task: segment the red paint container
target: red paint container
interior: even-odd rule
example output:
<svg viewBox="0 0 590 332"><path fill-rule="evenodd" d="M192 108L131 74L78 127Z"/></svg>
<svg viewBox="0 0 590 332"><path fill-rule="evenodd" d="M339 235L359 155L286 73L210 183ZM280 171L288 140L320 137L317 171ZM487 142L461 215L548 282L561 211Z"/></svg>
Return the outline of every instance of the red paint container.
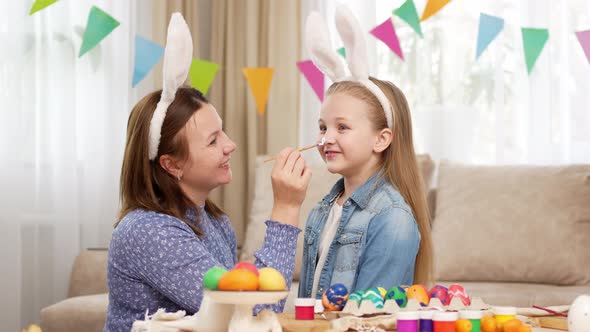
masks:
<svg viewBox="0 0 590 332"><path fill-rule="evenodd" d="M295 301L295 320L314 320L314 308L316 300L312 298L296 298Z"/></svg>
<svg viewBox="0 0 590 332"><path fill-rule="evenodd" d="M434 332L456 332L456 326L455 328L456 321L459 317L458 312L438 312L433 315Z"/></svg>

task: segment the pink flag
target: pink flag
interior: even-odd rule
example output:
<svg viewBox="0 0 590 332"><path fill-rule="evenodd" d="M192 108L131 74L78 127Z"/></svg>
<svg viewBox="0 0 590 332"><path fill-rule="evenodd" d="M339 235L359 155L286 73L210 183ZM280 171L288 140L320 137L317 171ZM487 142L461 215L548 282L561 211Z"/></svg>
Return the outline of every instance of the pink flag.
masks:
<svg viewBox="0 0 590 332"><path fill-rule="evenodd" d="M324 74L315 66L311 60L304 61L296 62L299 69L305 77L316 94L323 103L324 95Z"/></svg>
<svg viewBox="0 0 590 332"><path fill-rule="evenodd" d="M587 31L580 31L576 32L576 35L584 51L586 57L589 63L590 63L590 30L585 30Z"/></svg>
<svg viewBox="0 0 590 332"><path fill-rule="evenodd" d="M403 60L403 54L400 45L399 40L397 35L391 18L389 18L383 22L383 23L376 27L371 30L370 33L383 42L396 54L397 54L399 58Z"/></svg>

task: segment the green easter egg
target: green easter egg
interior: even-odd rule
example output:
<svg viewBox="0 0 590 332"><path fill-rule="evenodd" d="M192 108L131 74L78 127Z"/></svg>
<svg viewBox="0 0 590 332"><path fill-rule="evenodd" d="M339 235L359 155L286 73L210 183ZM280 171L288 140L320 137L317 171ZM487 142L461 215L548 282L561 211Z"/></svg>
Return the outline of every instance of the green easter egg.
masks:
<svg viewBox="0 0 590 332"><path fill-rule="evenodd" d="M360 306L360 304L362 300L363 294L365 292L361 291L356 291L349 295L348 300L349 301L356 301Z"/></svg>
<svg viewBox="0 0 590 332"><path fill-rule="evenodd" d="M375 308L383 308L384 304L383 296L382 298L381 296L381 292L376 288L369 288L371 289L366 290L364 294L363 293L362 301L363 301L367 300L372 302L375 306Z"/></svg>
<svg viewBox="0 0 590 332"><path fill-rule="evenodd" d="M226 269L219 267L213 267L208 270L205 274L203 278L203 285L206 289L213 290L217 290L218 283L220 279L227 271Z"/></svg>

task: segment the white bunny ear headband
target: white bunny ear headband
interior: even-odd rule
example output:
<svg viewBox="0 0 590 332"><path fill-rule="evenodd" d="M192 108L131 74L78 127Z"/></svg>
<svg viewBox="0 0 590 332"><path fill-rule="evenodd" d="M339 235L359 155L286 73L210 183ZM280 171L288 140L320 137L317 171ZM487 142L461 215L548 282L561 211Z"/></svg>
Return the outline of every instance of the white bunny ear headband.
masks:
<svg viewBox="0 0 590 332"><path fill-rule="evenodd" d="M154 160L157 155L160 142L161 132L162 127L168 107L174 100L178 88L182 86L186 79L191 65L193 49L193 45L190 31L187 24L180 13L173 13L171 17L167 32L167 39L164 53L163 74L163 89L160 100L158 103L151 120L149 132L149 159Z"/></svg>
<svg viewBox="0 0 590 332"><path fill-rule="evenodd" d="M344 65L342 59L332 47L328 28L322 16L317 12L310 13L306 22L306 41L312 60L316 66L334 82L343 81L352 81L359 82L377 97L384 111L389 128L393 128L393 109L389 101L381 89L369 79L366 43L364 36L359 23L349 8L344 5L338 5L336 8L335 20L336 26L346 50L346 58L352 77L346 77Z"/></svg>

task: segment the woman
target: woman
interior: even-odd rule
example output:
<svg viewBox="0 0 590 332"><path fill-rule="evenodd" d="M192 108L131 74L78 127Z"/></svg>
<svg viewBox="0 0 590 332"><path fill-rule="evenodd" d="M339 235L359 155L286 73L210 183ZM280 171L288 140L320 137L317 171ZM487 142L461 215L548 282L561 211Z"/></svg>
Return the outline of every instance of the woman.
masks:
<svg viewBox="0 0 590 332"><path fill-rule="evenodd" d="M130 114L127 132L127 140L120 181L121 212L113 234L109 250L108 269L109 303L105 331L129 331L134 320L142 319L147 311L153 314L159 307L170 311L184 310L191 314L198 311L203 297L202 279L205 272L215 266L231 269L236 263L237 251L236 237L228 217L207 197L212 190L232 180L230 158L237 145L223 132L222 122L216 110L198 90L182 85L188 71L192 49L188 52L185 44L188 28L179 14L174 14L170 24L164 62L164 90L150 93L137 103ZM303 200L311 174L299 152L286 148L278 156L271 174L274 194L274 204L271 217L267 222L266 238L262 249L255 253L257 267L270 266L281 272L290 285L293 275L300 206ZM282 311L284 302L270 306L276 311Z"/></svg>

